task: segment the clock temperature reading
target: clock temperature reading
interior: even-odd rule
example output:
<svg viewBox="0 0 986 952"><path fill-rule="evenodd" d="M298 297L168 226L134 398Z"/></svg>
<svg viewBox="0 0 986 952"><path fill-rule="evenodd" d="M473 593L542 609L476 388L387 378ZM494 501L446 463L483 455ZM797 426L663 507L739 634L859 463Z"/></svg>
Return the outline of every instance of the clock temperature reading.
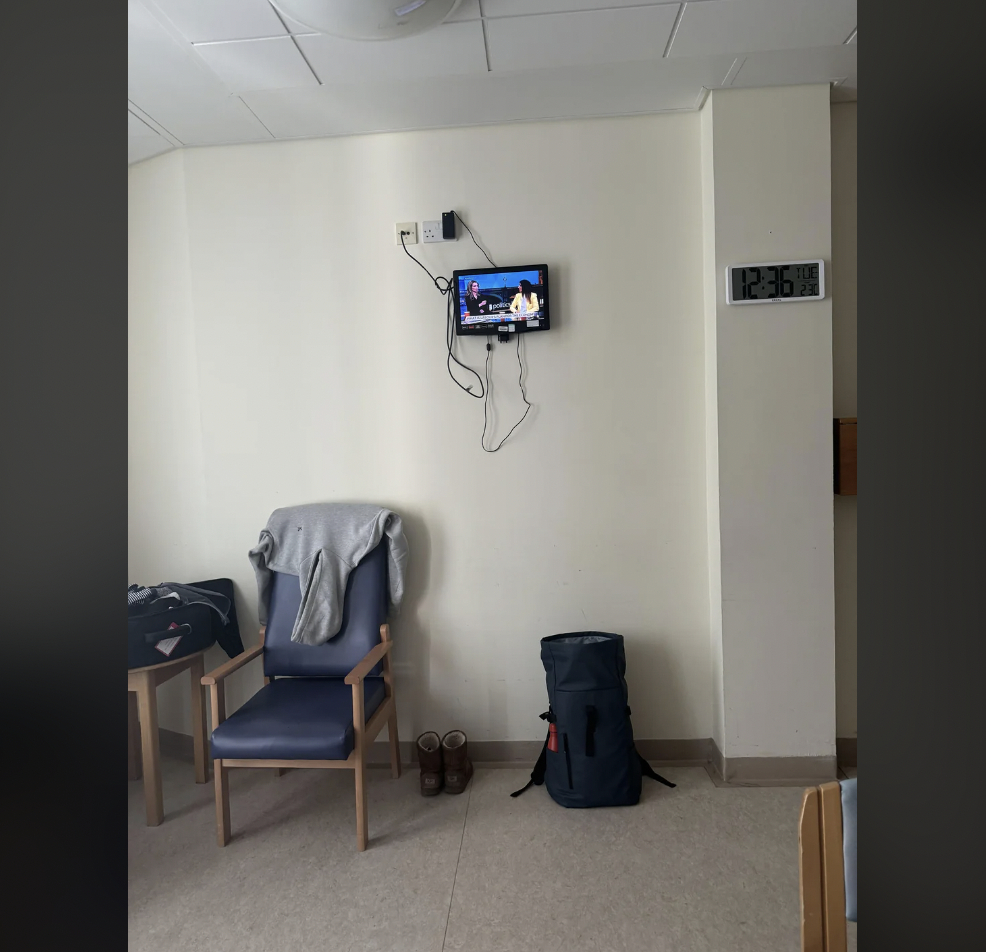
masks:
<svg viewBox="0 0 986 952"><path fill-rule="evenodd" d="M738 296L741 300L773 298L816 296L818 292L818 265L783 265L762 267L739 268L734 270L734 295L737 284L740 292Z"/></svg>
<svg viewBox="0 0 986 952"><path fill-rule="evenodd" d="M819 300L824 298L824 266L822 260L812 260L783 263L765 263L738 265L726 269L727 301L731 304L773 303L809 300Z"/></svg>

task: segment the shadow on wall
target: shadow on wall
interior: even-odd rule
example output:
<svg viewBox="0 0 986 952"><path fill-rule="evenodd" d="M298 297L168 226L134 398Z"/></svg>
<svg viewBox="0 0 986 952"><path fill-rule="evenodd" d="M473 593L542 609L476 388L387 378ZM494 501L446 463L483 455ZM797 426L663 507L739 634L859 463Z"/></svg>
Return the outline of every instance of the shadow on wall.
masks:
<svg viewBox="0 0 986 952"><path fill-rule="evenodd" d="M660 630L624 633L627 666L626 677L635 737L669 739L671 735L668 728L666 712L686 710L688 702L675 663L675 656L665 643L666 635Z"/></svg>
<svg viewBox="0 0 986 952"><path fill-rule="evenodd" d="M427 522L421 514L402 508L390 507L401 516L409 551L402 610L390 619L394 642L393 655L397 693L397 701L403 741L413 741L425 728L420 723L423 708L422 701L430 696L430 661L432 648L430 629L422 620L422 607L426 594L434 582L435 571L432 561L432 536ZM409 717L412 736L408 737L406 724Z"/></svg>
<svg viewBox="0 0 986 952"><path fill-rule="evenodd" d="M395 644L393 650L398 693L398 707L402 742L413 742L424 731L435 730L441 733L454 728L467 730L472 740L506 737L510 702L506 683L483 684L481 693L469 694L469 681L442 679L457 671L456 646L435 644L432 634L435 619L426 623L423 618L429 596L444 589L446 540L434 534L440 520L428 520L421 514L412 510L395 508L401 515L409 550L409 558L402 609L391 621ZM453 683L460 684L459 690L451 690Z"/></svg>

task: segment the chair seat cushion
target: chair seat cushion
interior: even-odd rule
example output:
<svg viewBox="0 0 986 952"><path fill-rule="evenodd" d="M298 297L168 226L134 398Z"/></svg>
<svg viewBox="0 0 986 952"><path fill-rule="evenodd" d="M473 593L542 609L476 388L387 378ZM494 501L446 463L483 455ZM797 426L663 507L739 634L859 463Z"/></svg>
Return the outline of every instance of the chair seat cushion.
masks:
<svg viewBox="0 0 986 952"><path fill-rule="evenodd" d="M341 678L284 678L275 680L264 687L213 731L211 742L212 757L222 759L345 760L354 749L353 726L352 687ZM363 682L365 716L368 720L386 697L382 678L368 678Z"/></svg>

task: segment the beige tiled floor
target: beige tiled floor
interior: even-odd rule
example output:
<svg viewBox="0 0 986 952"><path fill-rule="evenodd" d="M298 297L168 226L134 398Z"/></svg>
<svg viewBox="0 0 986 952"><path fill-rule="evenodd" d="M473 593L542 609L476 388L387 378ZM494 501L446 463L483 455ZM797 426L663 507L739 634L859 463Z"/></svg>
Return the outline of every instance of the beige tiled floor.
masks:
<svg viewBox="0 0 986 952"><path fill-rule="evenodd" d="M527 770L479 769L466 795L420 798L415 771L394 782L385 770L369 771L370 849L356 853L352 777L348 771L293 771L278 779L269 771L234 771L231 781L233 840L224 850L215 846L213 786L195 786L190 764L165 762L165 824L154 829L144 826L141 783L129 784L129 947L132 952L170 952L175 949L355 952L464 950L599 952L634 950L795 952L799 949L797 847L798 788L717 788L702 768L661 768L679 786L672 791L646 780L641 804L631 808L578 811L561 809L538 787L513 800L507 794L527 782Z"/></svg>

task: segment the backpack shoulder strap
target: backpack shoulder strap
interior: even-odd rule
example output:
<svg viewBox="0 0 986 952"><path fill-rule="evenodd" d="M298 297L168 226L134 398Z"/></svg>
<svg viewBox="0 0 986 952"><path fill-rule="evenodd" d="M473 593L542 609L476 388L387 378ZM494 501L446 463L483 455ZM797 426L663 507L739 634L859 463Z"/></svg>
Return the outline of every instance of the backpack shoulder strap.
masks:
<svg viewBox="0 0 986 952"><path fill-rule="evenodd" d="M637 755L639 759L642 774L667 786L673 789L676 785L657 774L651 766L648 761L643 758L638 751Z"/></svg>
<svg viewBox="0 0 986 952"><path fill-rule="evenodd" d="M510 794L512 798L518 797L525 792L533 785L543 785L546 768L546 755L548 742L550 738L550 728L548 733L538 759L531 774L529 782L522 788ZM540 715L541 719L546 720L550 723L554 722L554 715L550 710Z"/></svg>
<svg viewBox="0 0 986 952"><path fill-rule="evenodd" d="M546 755L548 739L547 736L528 783L522 788L509 795L514 798L518 797L525 792L533 785L539 785L543 784L546 767Z"/></svg>

